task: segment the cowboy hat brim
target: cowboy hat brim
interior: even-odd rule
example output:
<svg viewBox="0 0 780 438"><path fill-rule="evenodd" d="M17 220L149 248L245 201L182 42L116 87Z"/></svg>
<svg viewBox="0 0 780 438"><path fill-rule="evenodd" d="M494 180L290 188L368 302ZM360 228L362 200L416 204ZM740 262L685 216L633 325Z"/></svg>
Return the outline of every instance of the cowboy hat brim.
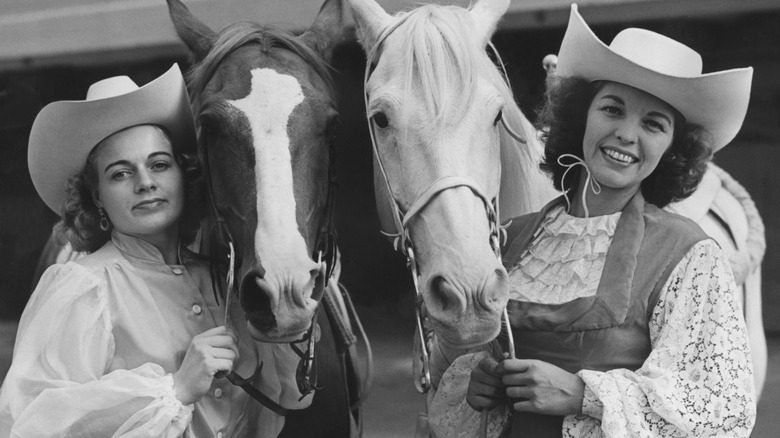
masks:
<svg viewBox="0 0 780 438"><path fill-rule="evenodd" d="M119 131L133 126L150 124L164 127L171 137L172 143L183 150L196 148L195 128L188 95L179 65L174 64L166 73L145 85L128 93L102 99L53 102L42 109L34 121L30 134L28 150L28 165L33 184L39 195L49 208L59 214L67 195L68 180L83 170L87 158L92 149L105 138Z"/></svg>
<svg viewBox="0 0 780 438"><path fill-rule="evenodd" d="M677 109L689 123L700 125L712 135L713 153L731 142L740 129L746 114L750 96L753 68L749 67L716 72L689 77L670 76L642 66L613 51L610 47L600 41L587 25L573 3L567 29L558 55L557 76L579 76L591 81L604 80L622 83L650 93Z"/></svg>

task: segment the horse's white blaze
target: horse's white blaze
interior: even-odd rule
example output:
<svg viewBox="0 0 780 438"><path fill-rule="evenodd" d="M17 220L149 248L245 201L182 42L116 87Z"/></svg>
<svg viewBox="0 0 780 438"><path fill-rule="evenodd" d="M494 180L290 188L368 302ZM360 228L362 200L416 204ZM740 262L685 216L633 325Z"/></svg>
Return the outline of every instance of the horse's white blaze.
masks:
<svg viewBox="0 0 780 438"><path fill-rule="evenodd" d="M252 69L251 91L245 98L228 102L246 114L251 127L255 156L255 172L257 196L257 214L258 224L255 236L255 249L257 257L267 272L267 279L280 275L284 266L292 266L303 257L308 260L306 244L297 226L290 148L290 139L288 135L288 120L293 111L304 99L302 88L296 78L265 68Z"/></svg>

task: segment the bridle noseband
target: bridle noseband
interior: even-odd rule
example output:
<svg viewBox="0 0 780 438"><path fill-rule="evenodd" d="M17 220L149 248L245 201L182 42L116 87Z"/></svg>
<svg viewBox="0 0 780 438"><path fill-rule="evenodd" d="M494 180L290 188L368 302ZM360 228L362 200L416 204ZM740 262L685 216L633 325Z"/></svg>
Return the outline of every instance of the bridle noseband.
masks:
<svg viewBox="0 0 780 438"><path fill-rule="evenodd" d="M380 231L385 235L394 239L394 248L404 254L407 259L407 265L411 272L416 295L415 313L417 328L415 338L415 351L419 347L419 356L413 360L419 360L420 376L415 376L414 383L419 393L426 393L432 386L430 370L430 340L433 332L425 328L426 311L422 294L418 282L419 272L409 228L410 221L424 209L436 195L453 188L466 187L482 200L485 207L490 230L490 246L501 263L501 247L506 238L506 225L500 226L498 193L494 198L489 198L472 178L464 176L446 176L436 180L414 200L407 211L403 212L399 202L394 196L387 173L378 148L373 124L367 110L366 116L374 155L388 194L388 201L395 230L392 232ZM407 14L382 31L367 57L364 78L364 98L365 108L369 109L369 98L367 87L370 76L375 66L374 62L382 44L392 32L405 22L409 15ZM514 346L507 312L504 308L502 319L508 331L509 349L514 356ZM518 142L525 144L526 140L517 135L502 116L501 121L508 134ZM489 43L503 71L503 76L508 86L507 75L497 51L493 45Z"/></svg>

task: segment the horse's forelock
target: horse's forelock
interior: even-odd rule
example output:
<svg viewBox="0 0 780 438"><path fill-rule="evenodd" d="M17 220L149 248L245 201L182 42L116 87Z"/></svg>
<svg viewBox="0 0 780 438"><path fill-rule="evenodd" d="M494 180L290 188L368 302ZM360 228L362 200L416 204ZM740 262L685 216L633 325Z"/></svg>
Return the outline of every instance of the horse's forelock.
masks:
<svg viewBox="0 0 780 438"><path fill-rule="evenodd" d="M500 89L508 88L482 47L470 38L466 30L474 26L466 9L452 6L424 5L407 13L397 31L403 48L401 60L405 78L404 91L407 95L418 89L428 110L434 117L434 121L440 129L447 123L457 123L464 117L470 106L476 92L477 80L481 75L490 78L491 82ZM454 82L459 93L452 94L443 85Z"/></svg>
<svg viewBox="0 0 780 438"><path fill-rule="evenodd" d="M290 51L298 56L311 66L327 87L327 93L331 100L335 100L335 87L329 67L316 52L296 39L293 35L276 29L264 27L252 22L238 22L227 27L219 34L210 52L187 72L186 81L196 115L202 103L202 95L206 86L225 57L237 49L248 43L258 43L265 53L274 48L280 48Z"/></svg>

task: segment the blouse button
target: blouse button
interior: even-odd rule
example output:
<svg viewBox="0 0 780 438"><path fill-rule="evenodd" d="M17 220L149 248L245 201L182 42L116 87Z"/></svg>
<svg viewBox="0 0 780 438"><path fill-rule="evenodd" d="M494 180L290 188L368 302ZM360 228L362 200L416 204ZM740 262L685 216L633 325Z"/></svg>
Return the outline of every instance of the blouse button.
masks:
<svg viewBox="0 0 780 438"><path fill-rule="evenodd" d="M219 398L223 395L223 392L221 388L216 388L214 391L214 397Z"/></svg>
<svg viewBox="0 0 780 438"><path fill-rule="evenodd" d="M177 275L181 275L183 272L183 270L177 267L173 267L175 268L172 268L172 272Z"/></svg>
<svg viewBox="0 0 780 438"><path fill-rule="evenodd" d="M202 309L200 305L196 304L195 303L192 307L192 311L197 315L199 315L202 313Z"/></svg>
<svg viewBox="0 0 780 438"><path fill-rule="evenodd" d="M221 431L217 433L217 438L223 438L224 435L223 432L221 432Z"/></svg>

